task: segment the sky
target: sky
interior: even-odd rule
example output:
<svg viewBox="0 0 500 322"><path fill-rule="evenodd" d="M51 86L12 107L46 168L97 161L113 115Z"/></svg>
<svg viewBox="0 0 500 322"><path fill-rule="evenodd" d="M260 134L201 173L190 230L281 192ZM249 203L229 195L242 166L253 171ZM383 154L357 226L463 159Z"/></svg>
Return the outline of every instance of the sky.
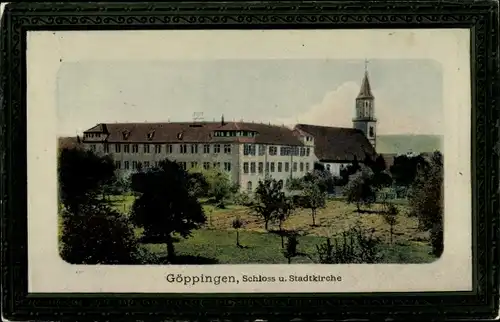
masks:
<svg viewBox="0 0 500 322"><path fill-rule="evenodd" d="M194 113L202 113L205 121L220 120L222 114L226 120L249 121L289 125L304 123L329 126L352 127L356 97L359 91L365 68L365 60L327 59L223 59L209 60L115 61L62 62L57 76L57 96L58 136L75 136L99 123L192 121ZM379 134L443 134L442 75L440 64L433 60L377 59L368 61L368 69L372 90L375 97L375 114Z"/></svg>

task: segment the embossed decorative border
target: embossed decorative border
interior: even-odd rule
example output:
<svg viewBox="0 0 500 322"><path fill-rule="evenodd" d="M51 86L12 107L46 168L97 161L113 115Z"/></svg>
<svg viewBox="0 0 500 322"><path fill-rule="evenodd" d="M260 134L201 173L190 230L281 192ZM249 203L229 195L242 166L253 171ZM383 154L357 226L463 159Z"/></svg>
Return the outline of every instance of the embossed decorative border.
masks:
<svg viewBox="0 0 500 322"><path fill-rule="evenodd" d="M435 1L415 2L385 1L257 2L205 2L155 3L19 3L6 5L1 27L0 102L1 150L0 159L2 302L3 317L13 320L51 320L70 319L74 320L121 319L127 317L134 320L171 319L196 320L214 318L283 320L295 317L306 319L365 319L393 317L420 318L494 317L498 310L498 225L499 221L498 192L499 186L497 148L499 139L498 90L499 62L498 3L494 1ZM41 296L29 295L27 290L26 123L26 30L152 29L211 28L430 28L470 28L472 32L472 70L473 102L472 137L474 244L474 266L475 292L463 292L403 294L398 293L310 295L270 294L193 295L180 298L158 294L143 296L137 294Z"/></svg>

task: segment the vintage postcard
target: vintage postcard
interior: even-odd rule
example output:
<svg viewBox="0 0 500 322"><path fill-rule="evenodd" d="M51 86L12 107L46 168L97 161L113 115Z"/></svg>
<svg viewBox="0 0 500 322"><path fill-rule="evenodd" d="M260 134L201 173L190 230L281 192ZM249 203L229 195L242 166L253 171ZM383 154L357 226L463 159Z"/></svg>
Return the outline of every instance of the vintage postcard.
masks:
<svg viewBox="0 0 500 322"><path fill-rule="evenodd" d="M401 29L367 30L282 30L32 31L27 35L28 208L30 289L34 292L116 292L239 293L465 291L472 290L471 145L470 32L465 29Z"/></svg>

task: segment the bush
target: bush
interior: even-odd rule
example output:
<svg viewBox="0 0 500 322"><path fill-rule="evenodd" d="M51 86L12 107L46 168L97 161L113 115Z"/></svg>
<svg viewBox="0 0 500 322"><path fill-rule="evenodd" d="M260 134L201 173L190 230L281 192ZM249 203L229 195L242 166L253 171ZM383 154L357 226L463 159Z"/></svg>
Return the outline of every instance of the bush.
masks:
<svg viewBox="0 0 500 322"><path fill-rule="evenodd" d="M72 264L132 264L136 262L137 242L132 226L124 216L102 204L93 203L80 205L78 213L73 213L65 209L62 210L61 233L61 244L60 253L62 258L66 261Z"/></svg>
<svg viewBox="0 0 500 322"><path fill-rule="evenodd" d="M248 193L242 192L237 192L239 193L235 193L232 197L232 200L233 204L243 206L249 206L252 204L253 200L252 196Z"/></svg>
<svg viewBox="0 0 500 322"><path fill-rule="evenodd" d="M382 260L379 250L379 247L381 243L380 239L374 236L375 230L365 230L358 227L354 227L333 238L333 244L330 238L327 238L326 242L316 246L320 263L327 264L369 263L376 263Z"/></svg>

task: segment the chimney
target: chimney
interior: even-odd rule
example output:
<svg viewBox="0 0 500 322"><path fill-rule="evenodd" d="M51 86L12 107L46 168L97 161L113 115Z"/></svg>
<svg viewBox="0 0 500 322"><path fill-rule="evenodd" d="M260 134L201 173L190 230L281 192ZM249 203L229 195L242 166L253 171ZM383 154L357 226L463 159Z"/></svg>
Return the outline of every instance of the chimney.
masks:
<svg viewBox="0 0 500 322"><path fill-rule="evenodd" d="M221 118L221 126L224 126L225 124L224 119L224 115L222 115Z"/></svg>

